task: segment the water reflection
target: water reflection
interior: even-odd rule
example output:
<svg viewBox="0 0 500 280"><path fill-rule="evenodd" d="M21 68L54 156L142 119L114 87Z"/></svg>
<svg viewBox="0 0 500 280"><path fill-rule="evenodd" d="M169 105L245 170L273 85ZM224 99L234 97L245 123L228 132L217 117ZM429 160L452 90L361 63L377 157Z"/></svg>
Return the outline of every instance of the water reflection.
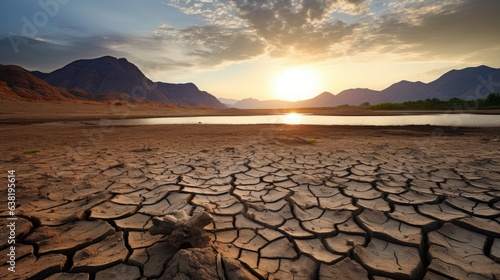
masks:
<svg viewBox="0 0 500 280"><path fill-rule="evenodd" d="M284 123L287 124L299 124L303 123L302 116L302 114L293 113L289 113L284 116Z"/></svg>
<svg viewBox="0 0 500 280"><path fill-rule="evenodd" d="M172 117L156 118L107 120L108 125L148 125L171 124L229 124L233 125L250 124L291 124L295 125L299 124L310 125L355 125L378 126L430 125L441 126L493 127L500 127L500 115L451 114L417 115L381 116L324 116L292 113L291 114L273 115L243 116L218 116L196 117ZM100 125L100 121L87 121L83 122L59 122L45 123L51 125Z"/></svg>

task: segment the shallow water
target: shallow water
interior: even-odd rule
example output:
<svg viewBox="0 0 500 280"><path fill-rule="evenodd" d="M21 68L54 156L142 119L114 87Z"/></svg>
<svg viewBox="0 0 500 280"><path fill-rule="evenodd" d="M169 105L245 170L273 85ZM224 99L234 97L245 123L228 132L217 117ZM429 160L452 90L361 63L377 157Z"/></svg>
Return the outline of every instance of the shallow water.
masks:
<svg viewBox="0 0 500 280"><path fill-rule="evenodd" d="M500 127L500 115L455 114L412 115L388 116L327 116L296 114L284 114L282 115L233 116L213 116L191 117L173 117L130 119L106 120L78 122L63 122L66 124L79 124L102 125L104 121L106 125L148 125L171 124L230 124L234 125L247 124L294 124L317 125L352 125L385 126L420 125L451 126L480 127ZM61 124L60 122L49 124Z"/></svg>

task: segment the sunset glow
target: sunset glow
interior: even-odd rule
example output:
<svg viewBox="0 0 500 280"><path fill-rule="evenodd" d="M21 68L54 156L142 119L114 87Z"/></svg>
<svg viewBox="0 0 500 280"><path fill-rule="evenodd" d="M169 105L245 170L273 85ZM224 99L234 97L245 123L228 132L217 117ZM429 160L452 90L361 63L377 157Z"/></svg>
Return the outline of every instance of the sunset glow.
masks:
<svg viewBox="0 0 500 280"><path fill-rule="evenodd" d="M275 78L274 85L275 94L277 98L281 100L294 101L302 100L311 98L318 94L319 89L318 84L318 78L315 72L309 69L301 68L291 68L293 69L288 69L282 72Z"/></svg>
<svg viewBox="0 0 500 280"><path fill-rule="evenodd" d="M241 100L246 98L295 100L312 98L326 91L335 94L350 88L366 88L382 90L402 80L430 82L450 70L482 65L500 68L500 39L498 35L500 0L422 0L296 1L165 1L161 0L141 1L110 0L106 1L8 1L3 2L0 12L0 64L17 65L31 71L51 72L77 59L92 59L108 55L119 58L126 58L140 69L150 80L172 83L195 83L200 89L219 97Z"/></svg>

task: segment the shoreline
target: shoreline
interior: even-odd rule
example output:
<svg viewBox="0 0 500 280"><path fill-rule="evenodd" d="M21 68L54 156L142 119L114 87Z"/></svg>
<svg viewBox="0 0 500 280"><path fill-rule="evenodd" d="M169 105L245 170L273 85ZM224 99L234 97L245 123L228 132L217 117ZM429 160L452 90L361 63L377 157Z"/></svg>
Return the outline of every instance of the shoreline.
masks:
<svg viewBox="0 0 500 280"><path fill-rule="evenodd" d="M117 106L106 104L88 104L44 102L30 102L15 100L0 100L0 124L29 124L62 121L92 121L104 119L114 120L123 119L129 119L182 117L238 116L278 115L291 113L306 114L311 114L321 116L387 116L420 115L457 114L463 113L468 114L500 115L500 110L486 110L430 111L376 111L363 109L355 107L341 108L310 108L288 109L237 109L233 108L221 109L199 108L188 108L174 107L170 108L160 107L128 105L122 106Z"/></svg>

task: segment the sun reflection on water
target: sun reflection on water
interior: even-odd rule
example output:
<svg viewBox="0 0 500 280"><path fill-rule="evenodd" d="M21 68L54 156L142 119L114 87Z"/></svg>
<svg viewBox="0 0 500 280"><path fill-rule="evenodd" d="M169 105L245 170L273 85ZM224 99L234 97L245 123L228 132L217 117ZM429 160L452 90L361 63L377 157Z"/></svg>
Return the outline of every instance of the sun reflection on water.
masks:
<svg viewBox="0 0 500 280"><path fill-rule="evenodd" d="M302 122L302 114L294 113L289 113L284 116L284 123L287 124L301 124Z"/></svg>

